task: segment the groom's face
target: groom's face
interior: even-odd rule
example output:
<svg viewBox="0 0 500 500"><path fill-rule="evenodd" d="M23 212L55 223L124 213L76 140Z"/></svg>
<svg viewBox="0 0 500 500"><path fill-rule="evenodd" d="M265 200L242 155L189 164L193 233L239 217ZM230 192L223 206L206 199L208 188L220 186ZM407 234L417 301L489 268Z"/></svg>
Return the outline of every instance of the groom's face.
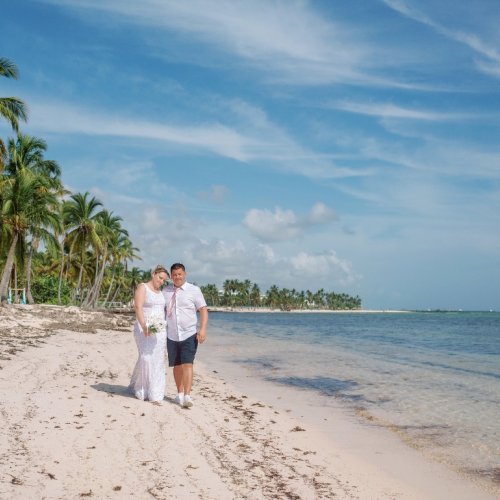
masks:
<svg viewBox="0 0 500 500"><path fill-rule="evenodd" d="M186 272L182 269L176 269L172 271L172 273L171 278L175 286L178 287L182 286L185 283L186 279Z"/></svg>

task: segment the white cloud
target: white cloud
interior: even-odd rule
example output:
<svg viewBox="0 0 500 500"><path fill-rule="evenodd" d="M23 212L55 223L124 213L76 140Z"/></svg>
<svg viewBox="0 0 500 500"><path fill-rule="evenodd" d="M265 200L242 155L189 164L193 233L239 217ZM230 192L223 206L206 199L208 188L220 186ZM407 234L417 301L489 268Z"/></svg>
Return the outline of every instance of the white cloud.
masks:
<svg viewBox="0 0 500 500"><path fill-rule="evenodd" d="M236 262L240 265L245 263L247 257L245 245L239 240L232 242L227 242L223 240L216 240L214 243L210 244L210 252L207 254L208 258L212 263L223 266L231 261L233 266Z"/></svg>
<svg viewBox="0 0 500 500"><path fill-rule="evenodd" d="M276 207L275 211L254 209L249 210L246 214L243 223L250 231L253 235L264 241L278 241L285 240L296 237L302 231L302 226L292 210L283 210L279 207Z"/></svg>
<svg viewBox="0 0 500 500"><path fill-rule="evenodd" d="M335 212L324 204L325 203L317 202L312 208L310 212L308 220L306 222L313 224L323 224L337 219Z"/></svg>
<svg viewBox="0 0 500 500"><path fill-rule="evenodd" d="M339 102L327 104L335 109L346 111L353 113L371 116L376 116L382 118L394 118L409 119L427 121L437 121L460 120L477 117L477 115L468 115L461 113L445 113L426 110L420 110L412 109L388 103L366 103L347 101L339 101Z"/></svg>
<svg viewBox="0 0 500 500"><path fill-rule="evenodd" d="M263 244L259 244L258 249L259 249L258 254L262 256L266 264L272 265L276 263L278 259L273 249L268 245Z"/></svg>
<svg viewBox="0 0 500 500"><path fill-rule="evenodd" d="M263 111L239 101L232 108L234 113L241 118L235 125L224 125L219 120L232 118L219 113L216 120L192 124L163 123L141 120L95 110L81 106L60 102L50 102L46 99L30 98L31 117L27 129L39 130L45 135L50 133L65 134L79 134L97 137L113 137L134 140L137 147L145 147L145 139L152 141L160 152L169 147L179 149L190 155L207 152L242 162L264 163L277 170L294 173L313 178L333 178L363 176L370 172L357 170L337 165L322 155L305 149L279 127L270 122ZM146 145L151 150L151 142Z"/></svg>
<svg viewBox="0 0 500 500"><path fill-rule="evenodd" d="M334 211L322 203L316 203L312 208L308 215L301 217L297 216L291 209L285 210L277 206L273 212L267 209L252 209L247 212L243 221L243 225L249 230L251 234L263 241L269 242L289 240L298 236L306 229L314 225L325 224L337 219Z"/></svg>
<svg viewBox="0 0 500 500"><path fill-rule="evenodd" d="M434 136L428 130L411 130L411 136L419 139L418 144L411 146L399 144L393 141L379 140L372 138L357 141L360 152L368 159L375 159L417 171L452 177L458 176L471 179L500 179L500 173L500 152L494 149L487 152L484 146L478 146L455 140L442 138ZM399 124L393 124L384 122L384 126L393 133L402 135L406 132L409 136L410 132Z"/></svg>
<svg viewBox="0 0 500 500"><path fill-rule="evenodd" d="M250 246L237 238L231 241L220 239L198 240L184 248L184 257L190 268L200 282L215 282L221 285L225 279L251 279L256 282L275 264L277 260L272 249L257 245Z"/></svg>
<svg viewBox="0 0 500 500"><path fill-rule="evenodd" d="M93 14L96 10L109 14L115 26L120 22L178 33L186 44L196 43L199 50L188 50L176 55L169 52L168 36L163 46L155 39L154 51L158 56L186 58L199 65L221 64L221 59L228 54L253 71L258 70L268 82L290 85L317 85L343 83L359 85L371 84L375 85L408 88L420 88L416 85L371 74L374 58L381 58L388 62L391 57L385 57L380 46L375 50L370 40L366 39L367 33L341 19L327 18L321 10L314 8L314 3L298 0L269 2L265 0L254 0L250 2L235 2L231 0L193 0L185 3L172 0L142 0L139 4L134 0L45 0L47 2ZM101 22L105 16L94 17L92 22ZM207 61L205 47L211 48L210 56Z"/></svg>
<svg viewBox="0 0 500 500"><path fill-rule="evenodd" d="M234 241L218 239L208 241L198 240L185 247L182 258L188 267L189 276L200 284L215 283L219 286L227 279L250 279L253 283L257 283L263 292L273 284L283 287L299 289L316 289L322 287L326 290L334 290L339 291L359 282L360 276L353 271L351 263L338 257L335 251L329 250L320 254L301 252L289 255L285 253L279 255L270 245L254 244L248 244L239 238ZM174 255L169 251L170 256Z"/></svg>
<svg viewBox="0 0 500 500"><path fill-rule="evenodd" d="M352 265L349 261L341 259L337 256L335 251L331 251L324 254L311 255L304 252L300 252L296 255L290 258L290 263L293 269L293 273L299 275L305 275L310 277L327 276L334 280L332 284L339 284L345 286L351 284L359 278L352 270Z"/></svg>
<svg viewBox="0 0 500 500"><path fill-rule="evenodd" d="M198 148L241 161L247 160L250 156L245 150L251 146L252 139L243 136L234 130L218 123L187 126L183 125L158 123L117 116L113 117L88 109L74 106L68 103L63 104L59 103L41 104L35 102L31 107L30 127L39 128L46 133L81 134L96 136L109 136L164 141L187 148Z"/></svg>
<svg viewBox="0 0 500 500"><path fill-rule="evenodd" d="M449 39L460 43L471 49L478 55L487 60L478 61L476 65L480 70L492 75L497 76L498 72L497 68L500 63L500 52L497 47L482 40L480 34L472 32L467 32L457 29L450 28L441 23L434 20L431 16L424 13L413 5L411 1L399 0L383 0L390 8L409 18L426 25L433 29L438 33ZM471 9L476 7L475 3L470 3ZM467 1L462 4L467 6ZM482 29L479 26L478 30Z"/></svg>
<svg viewBox="0 0 500 500"><path fill-rule="evenodd" d="M478 68L483 72L490 75L497 77L500 77L500 63L496 62L486 61L477 61L476 63Z"/></svg>

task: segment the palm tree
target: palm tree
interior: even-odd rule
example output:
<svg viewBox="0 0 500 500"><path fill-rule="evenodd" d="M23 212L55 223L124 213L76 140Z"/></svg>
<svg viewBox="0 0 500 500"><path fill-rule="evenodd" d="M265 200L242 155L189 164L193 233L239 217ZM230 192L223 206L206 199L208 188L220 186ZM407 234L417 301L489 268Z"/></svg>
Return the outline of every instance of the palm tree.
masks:
<svg viewBox="0 0 500 500"><path fill-rule="evenodd" d="M238 285L238 290L239 298L241 305L246 306L250 305L250 292L252 283L249 279L245 279L243 282L239 282Z"/></svg>
<svg viewBox="0 0 500 500"><path fill-rule="evenodd" d="M225 305L234 306L234 302L235 296L238 291L238 280L234 279L226 279L223 284L224 296Z"/></svg>
<svg viewBox="0 0 500 500"><path fill-rule="evenodd" d="M215 284L208 284L206 285L201 287L202 292L209 306L217 306L219 301L219 293L217 288Z"/></svg>
<svg viewBox="0 0 500 500"><path fill-rule="evenodd" d="M121 235L128 236L127 231L121 227L122 218L105 209L100 212L97 218L97 230L101 243L100 249L96 253L96 265L94 282L84 302L84 306L90 306L95 307L100 291L110 251L112 252L113 245Z"/></svg>
<svg viewBox="0 0 500 500"><path fill-rule="evenodd" d="M271 308L275 308L279 305L280 301L280 293L278 288L276 285L272 285L267 292L266 302Z"/></svg>
<svg viewBox="0 0 500 500"><path fill-rule="evenodd" d="M67 231L67 240L69 247L69 253L68 258L71 259L72 252L77 252L80 256L78 280L73 295L74 299L80 293L80 302L83 297L81 289L86 257L86 251L90 246L97 250L101 248L101 241L97 229L98 219L100 215L99 207L103 204L87 192L83 194L79 193L71 195L69 200L65 201L63 208L63 218Z"/></svg>
<svg viewBox="0 0 500 500"><path fill-rule="evenodd" d="M0 117L3 118L9 122L13 130L17 133L19 132L19 120L27 121L27 106L22 100L16 97L0 97ZM16 65L6 58L0 58L0 76L16 79L18 78L18 71ZM0 138L0 167L2 167L2 157L6 147Z"/></svg>
<svg viewBox="0 0 500 500"><path fill-rule="evenodd" d="M3 194L2 207L2 222L5 227L6 237L14 256L17 250L19 257L18 261L22 262L26 253L26 248L29 248L27 263L25 268L28 300L31 304L33 300L31 294L31 266L33 254L37 249L41 240L49 242L53 236L49 230L58 228L59 220L57 216L58 196L64 192L60 179L60 169L57 162L45 159L44 154L47 147L46 143L41 139L27 135L19 134L17 139L9 139L5 155L4 168L3 186L9 188L1 190ZM8 261L3 273L11 273L14 262ZM31 200L23 199L30 189L34 189ZM7 288L10 275L6 278ZM18 194L21 198L15 199ZM31 235L31 240L26 239Z"/></svg>
<svg viewBox="0 0 500 500"><path fill-rule="evenodd" d="M313 293L313 300L318 308L322 309L325 305L325 293L324 289L320 288L314 295Z"/></svg>
<svg viewBox="0 0 500 500"><path fill-rule="evenodd" d="M65 191L60 180L61 171L59 165L54 160L46 160L44 156L47 146L46 142L42 139L28 135L18 134L17 139L9 139L6 156L5 173L7 177L14 178L22 171L28 171L31 175L43 178L43 182L39 189L44 189L54 195L63 195ZM55 237L48 229L56 230L59 226L60 222L54 213L59 202L56 198L56 205L52 206L50 217L46 217L44 213L45 220L40 220L34 212L28 232L31 238L26 269L26 290L28 303L34 302L31 292L31 269L33 254L38 248L41 240L47 243Z"/></svg>
<svg viewBox="0 0 500 500"><path fill-rule="evenodd" d="M58 197L54 196L52 207L45 214L39 213L35 214L31 221L29 231L31 234L31 241L29 247L28 259L26 265L26 295L28 303L33 304L34 300L31 291L31 282L33 254L37 252L40 242L44 242L45 246L53 246L57 245L57 239L54 234L60 229L61 223L58 207L60 203Z"/></svg>
<svg viewBox="0 0 500 500"><path fill-rule="evenodd" d="M120 292L123 298L124 296L123 302L129 302L133 296L133 294L130 287L128 275L123 264L119 263L116 267L115 276L114 274L116 285L115 290L110 298L110 302L115 302L118 300ZM122 288L126 288L124 292L122 292Z"/></svg>
<svg viewBox="0 0 500 500"><path fill-rule="evenodd" d="M134 267L129 271L128 270L127 275L128 281L132 289L133 294L135 294L135 291L138 285L143 281L144 277L144 272L139 269L140 268Z"/></svg>
<svg viewBox="0 0 500 500"><path fill-rule="evenodd" d="M57 162L53 160L48 160L44 158L45 153L47 149L47 143L43 139L25 134L19 133L16 139L10 138L8 142L7 154L8 162L6 166L6 170L10 175L14 175L19 169L25 168L31 170L34 174L45 176L53 181L53 187L57 188L61 188L60 178L61 176L61 170Z"/></svg>
<svg viewBox="0 0 500 500"><path fill-rule="evenodd" d="M261 302L261 294L260 289L258 285L254 283L251 290L250 295L250 301L251 305L255 307L260 306Z"/></svg>
<svg viewBox="0 0 500 500"><path fill-rule="evenodd" d="M59 230L56 234L56 238L58 242L59 249L60 255L59 276L58 283L58 291L57 296L59 306L61 303L61 295L62 289L63 277L65 266L65 245L66 241L64 213L63 211L65 206L64 202L60 204L60 226ZM68 264L69 267L69 261Z"/></svg>
<svg viewBox="0 0 500 500"><path fill-rule="evenodd" d="M111 280L104 303L105 306L109 300L113 285L115 276L117 270L123 274L127 272L127 262L135 258L140 258L135 252L140 250L134 246L126 234L118 234L117 237L112 240L111 245L111 256L112 262L111 269L112 271Z"/></svg>
<svg viewBox="0 0 500 500"><path fill-rule="evenodd" d="M137 259L142 260L138 254L139 250L137 247L134 247L132 242L127 235L123 234L119 236L116 249L116 256L117 260L123 264L125 272L128 270L128 262Z"/></svg>
<svg viewBox="0 0 500 500"><path fill-rule="evenodd" d="M57 206L58 200L56 195L47 184L47 179L42 176L34 176L31 171L22 168L16 175L7 178L4 186L1 212L2 232L8 236L10 243L5 264L0 282L0 296L6 296L11 274L15 259L16 250L20 243L25 243L26 236L29 230L35 227L40 229L57 225Z"/></svg>

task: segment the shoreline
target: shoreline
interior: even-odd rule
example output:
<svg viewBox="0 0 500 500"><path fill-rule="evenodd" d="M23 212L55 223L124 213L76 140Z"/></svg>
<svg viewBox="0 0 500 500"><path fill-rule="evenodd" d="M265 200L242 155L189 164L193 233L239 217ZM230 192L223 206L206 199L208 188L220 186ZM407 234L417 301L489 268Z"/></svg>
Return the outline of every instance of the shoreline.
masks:
<svg viewBox="0 0 500 500"><path fill-rule="evenodd" d="M309 351L299 344L289 352L294 357L289 363L280 356L280 352L286 352L287 347L265 343L264 335L251 336L248 326L254 324L245 322L241 329L235 316L236 333L233 337L223 322L218 324L217 331L212 334L212 351L209 355L210 364L220 367L225 379L254 397L260 397L268 403L276 405L323 433L325 442L342 421L343 432L336 436L336 444L342 443L348 451L353 446L362 449L362 458L366 458L365 452L371 454L379 459L388 452L385 448L387 444L397 458L392 463L389 457L383 457L386 463L396 470L408 460L415 460L420 468L422 460L433 464L437 467L455 474L467 483L472 483L482 490L495 494L500 498L500 490L494 460L491 466L474 468L452 459L445 453L441 453L441 446L446 446L446 439L440 439L437 431L431 429L426 435L425 424L421 426L422 434L407 431L412 428L411 422L395 420L388 414L359 400L333 396L324 390L323 382L328 383L328 374L303 371L297 364L297 353L301 353L302 359L307 360ZM238 335L252 338L253 343L261 343L262 359L259 352L242 339L238 340ZM380 448L371 450L363 445L377 440ZM412 475L403 470L406 480L412 483ZM331 383L341 382L346 378L341 375L339 380L331 379ZM423 439L435 433L432 443ZM442 498L456 498L444 494ZM260 333L264 322L259 322ZM285 344L289 337L285 336Z"/></svg>
<svg viewBox="0 0 500 500"><path fill-rule="evenodd" d="M422 499L486 500L496 498L440 464L428 460L399 440L396 435L372 422L361 423L338 406L325 406L312 396L300 395L290 388L279 388L257 381L238 367L217 366L217 351L209 342L200 349L193 389L194 407L186 411L173 403L175 385L168 370L166 399L159 405L137 400L128 393L128 383L137 354L129 318L111 313L81 311L77 308L20 306L13 308L0 308L0 386L3 396L0 406L0 496L7 498L154 498L255 499L259 498Z"/></svg>
<svg viewBox="0 0 500 500"><path fill-rule="evenodd" d="M357 314L384 313L410 313L415 311L406 310L384 309L353 309L349 310L345 309L340 310L322 309L297 309L285 310L262 307L240 307L218 306L208 306L209 314L210 312L219 313L272 313L297 314L346 314L350 313Z"/></svg>
<svg viewBox="0 0 500 500"><path fill-rule="evenodd" d="M225 374L223 385L229 384L234 391L250 402L272 409L274 414L281 414L291 421L290 428L302 429L302 446L308 446L310 451L329 464L329 470L341 476L346 483L355 486L356 496L340 498L379 499L385 498L441 500L448 497L457 500L482 500L500 498L485 483L477 482L473 478L427 456L418 449L405 442L395 429L384 424L375 417L346 407L340 402L331 400L325 404L326 399L293 387L280 387L278 397L274 383L260 380L256 384L254 376L243 374L244 369L240 366L231 370L231 375ZM201 365L205 375L208 369L207 364L198 362L198 370Z"/></svg>
<svg viewBox="0 0 500 500"><path fill-rule="evenodd" d="M479 310L447 309L358 309L295 309L287 310L275 309L264 307L241 307L219 306L208 306L209 312L218 313L272 313L295 314L399 314L422 313L428 314L439 313L445 314L450 313L498 313L499 311L491 309Z"/></svg>

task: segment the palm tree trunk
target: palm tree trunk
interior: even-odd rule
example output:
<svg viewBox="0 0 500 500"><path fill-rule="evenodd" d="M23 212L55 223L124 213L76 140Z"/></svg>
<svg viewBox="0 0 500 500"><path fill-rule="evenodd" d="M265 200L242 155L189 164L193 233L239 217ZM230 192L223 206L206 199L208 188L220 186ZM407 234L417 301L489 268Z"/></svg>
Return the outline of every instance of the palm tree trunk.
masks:
<svg viewBox="0 0 500 500"><path fill-rule="evenodd" d="M90 287L90 288L85 299L82 303L82 307L88 307L90 304L93 298L98 279L99 271L99 256L100 255L96 254L96 262L95 267L94 280Z"/></svg>
<svg viewBox="0 0 500 500"><path fill-rule="evenodd" d="M0 282L0 297L7 297L7 293L12 269L14 263L15 251L17 244L19 234L15 232L10 246L5 265Z"/></svg>
<svg viewBox="0 0 500 500"><path fill-rule="evenodd" d="M115 270L113 269L111 281L110 285L108 289L104 303L104 307L105 307L107 302L108 302L113 285L115 276Z"/></svg>
<svg viewBox="0 0 500 500"><path fill-rule="evenodd" d="M64 270L64 237L61 243L61 264L59 276L58 289L58 303L60 306L61 302L61 296L62 282Z"/></svg>
<svg viewBox="0 0 500 500"><path fill-rule="evenodd" d="M34 304L35 302L32 295L31 290L31 272L33 252L33 241L29 252L28 259L26 265L26 296L28 304Z"/></svg>
<svg viewBox="0 0 500 500"><path fill-rule="evenodd" d="M29 253L28 258L26 265L26 296L28 304L34 304L35 302L32 295L31 290L31 275L32 265L33 253L38 250L39 244L40 241L38 237L32 237L32 240Z"/></svg>
<svg viewBox="0 0 500 500"><path fill-rule="evenodd" d="M68 256L68 264L66 267L65 274L64 272L64 277L68 282L68 276L71 264L71 258L72 256L71 251L69 251Z"/></svg>
<svg viewBox="0 0 500 500"><path fill-rule="evenodd" d="M121 286L120 284L119 284L116 289L113 295L111 302L115 302L115 300L120 290Z"/></svg>
<svg viewBox="0 0 500 500"><path fill-rule="evenodd" d="M101 266L99 270L99 264L97 261L96 268L96 274L94 283L86 298L84 306L87 307L91 307L95 308L100 292L101 285L103 280L107 257L107 252L105 251L102 258Z"/></svg>
<svg viewBox="0 0 500 500"><path fill-rule="evenodd" d="M93 307L95 307L97 303L98 299L100 295L100 291L102 286L105 271L106 267L107 256L107 252L105 250L102 261L102 265L99 276L96 282L96 286L94 291L94 295L90 304Z"/></svg>
<svg viewBox="0 0 500 500"><path fill-rule="evenodd" d="M14 297L14 302L16 303L20 303L19 296L17 295L18 291L18 277L16 260L15 259L13 264L14 278L14 288L15 292Z"/></svg>
<svg viewBox="0 0 500 500"><path fill-rule="evenodd" d="M80 289L82 280L84 264L83 263L83 255L82 257L82 261L80 265L80 269L78 278L77 285L74 291L73 298L74 301L76 301L76 295L78 292L79 290L80 294L80 302L81 304L82 294L82 290Z"/></svg>

